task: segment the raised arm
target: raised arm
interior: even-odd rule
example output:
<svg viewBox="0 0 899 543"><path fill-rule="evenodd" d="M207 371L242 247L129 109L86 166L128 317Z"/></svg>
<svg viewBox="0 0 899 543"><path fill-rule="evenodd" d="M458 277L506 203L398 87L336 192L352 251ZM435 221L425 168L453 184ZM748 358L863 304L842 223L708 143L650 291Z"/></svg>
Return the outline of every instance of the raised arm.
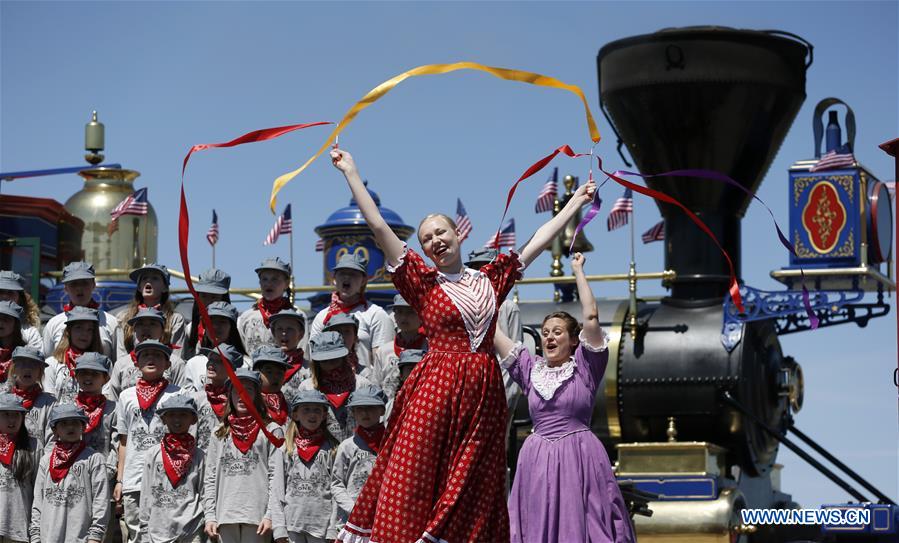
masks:
<svg viewBox="0 0 899 543"><path fill-rule="evenodd" d="M405 244L396 235L383 219L377 206L361 180L352 157L346 150L332 149L330 153L332 162L337 169L343 172L354 198L375 238L376 242L383 252L389 265L398 265Z"/></svg>
<svg viewBox="0 0 899 543"><path fill-rule="evenodd" d="M555 216L540 227L530 239L519 251L520 260L526 268L551 242L554 237L559 233L582 206L591 202L595 193L596 187L595 182L591 181L579 187L561 211Z"/></svg>
<svg viewBox="0 0 899 543"><path fill-rule="evenodd" d="M587 343L594 346L599 346L602 342L602 331L598 319L598 311L593 293L587 280L583 268L585 257L580 253L575 253L572 258L571 265L575 278L582 310L583 332L584 338Z"/></svg>
<svg viewBox="0 0 899 543"><path fill-rule="evenodd" d="M514 342L497 326L494 337L494 344L495 350L500 359L506 358L514 346Z"/></svg>

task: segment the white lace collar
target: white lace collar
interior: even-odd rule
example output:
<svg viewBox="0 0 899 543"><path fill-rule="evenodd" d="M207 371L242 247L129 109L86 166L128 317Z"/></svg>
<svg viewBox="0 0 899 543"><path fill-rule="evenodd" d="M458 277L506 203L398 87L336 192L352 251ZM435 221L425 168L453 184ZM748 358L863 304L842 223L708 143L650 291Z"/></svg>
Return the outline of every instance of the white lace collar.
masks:
<svg viewBox="0 0 899 543"><path fill-rule="evenodd" d="M548 366L546 360L541 357L537 358L534 366L531 372L531 383L533 387L542 398L547 401L551 400L554 396L556 390L560 387L573 376L577 364L573 356L560 366L552 367Z"/></svg>
<svg viewBox="0 0 899 543"><path fill-rule="evenodd" d="M438 270L437 273L438 278L441 278L447 281L454 282L458 282L467 276L478 277L482 272L463 266L462 271L455 273L445 273Z"/></svg>

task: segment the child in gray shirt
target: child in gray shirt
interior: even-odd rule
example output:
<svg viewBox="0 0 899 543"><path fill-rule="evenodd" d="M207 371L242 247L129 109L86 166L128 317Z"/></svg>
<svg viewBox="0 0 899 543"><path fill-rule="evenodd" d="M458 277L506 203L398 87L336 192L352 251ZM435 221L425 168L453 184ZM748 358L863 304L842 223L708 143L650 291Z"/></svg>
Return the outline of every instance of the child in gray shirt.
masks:
<svg viewBox="0 0 899 543"><path fill-rule="evenodd" d="M40 456L36 440L29 435L24 423L25 409L21 398L9 393L0 393L0 540L18 543L30 541L28 532L33 498L34 483Z"/></svg>

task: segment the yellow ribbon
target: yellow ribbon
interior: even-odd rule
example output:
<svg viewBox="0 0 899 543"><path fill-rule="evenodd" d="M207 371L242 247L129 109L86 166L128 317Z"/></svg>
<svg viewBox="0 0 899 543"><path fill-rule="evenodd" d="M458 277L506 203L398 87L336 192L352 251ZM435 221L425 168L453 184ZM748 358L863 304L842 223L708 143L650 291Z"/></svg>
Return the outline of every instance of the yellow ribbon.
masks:
<svg viewBox="0 0 899 543"><path fill-rule="evenodd" d="M319 150L299 168L291 172L279 176L274 182L270 199L270 210L275 213L278 192L291 180L305 169L326 150L338 134L355 119L360 112L374 103L407 78L422 75L436 75L466 69L483 71L502 79L521 82L539 86L557 88L569 91L578 96L583 103L591 139L595 143L600 140L600 135L582 90L577 86L564 83L554 78L535 73L488 66L472 62L459 62L451 64L433 64L420 66L396 76L380 84L368 93L347 112Z"/></svg>

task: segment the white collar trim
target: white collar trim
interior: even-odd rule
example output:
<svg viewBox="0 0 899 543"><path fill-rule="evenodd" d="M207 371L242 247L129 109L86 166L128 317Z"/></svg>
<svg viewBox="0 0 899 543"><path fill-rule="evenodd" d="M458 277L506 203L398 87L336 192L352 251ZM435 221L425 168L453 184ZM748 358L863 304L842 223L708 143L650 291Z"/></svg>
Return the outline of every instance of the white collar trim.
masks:
<svg viewBox="0 0 899 543"><path fill-rule="evenodd" d="M573 376L577 364L573 356L570 359L559 366L553 367L548 366L546 362L542 357L538 358L531 372L531 383L533 387L542 398L547 401L551 400L558 389Z"/></svg>

